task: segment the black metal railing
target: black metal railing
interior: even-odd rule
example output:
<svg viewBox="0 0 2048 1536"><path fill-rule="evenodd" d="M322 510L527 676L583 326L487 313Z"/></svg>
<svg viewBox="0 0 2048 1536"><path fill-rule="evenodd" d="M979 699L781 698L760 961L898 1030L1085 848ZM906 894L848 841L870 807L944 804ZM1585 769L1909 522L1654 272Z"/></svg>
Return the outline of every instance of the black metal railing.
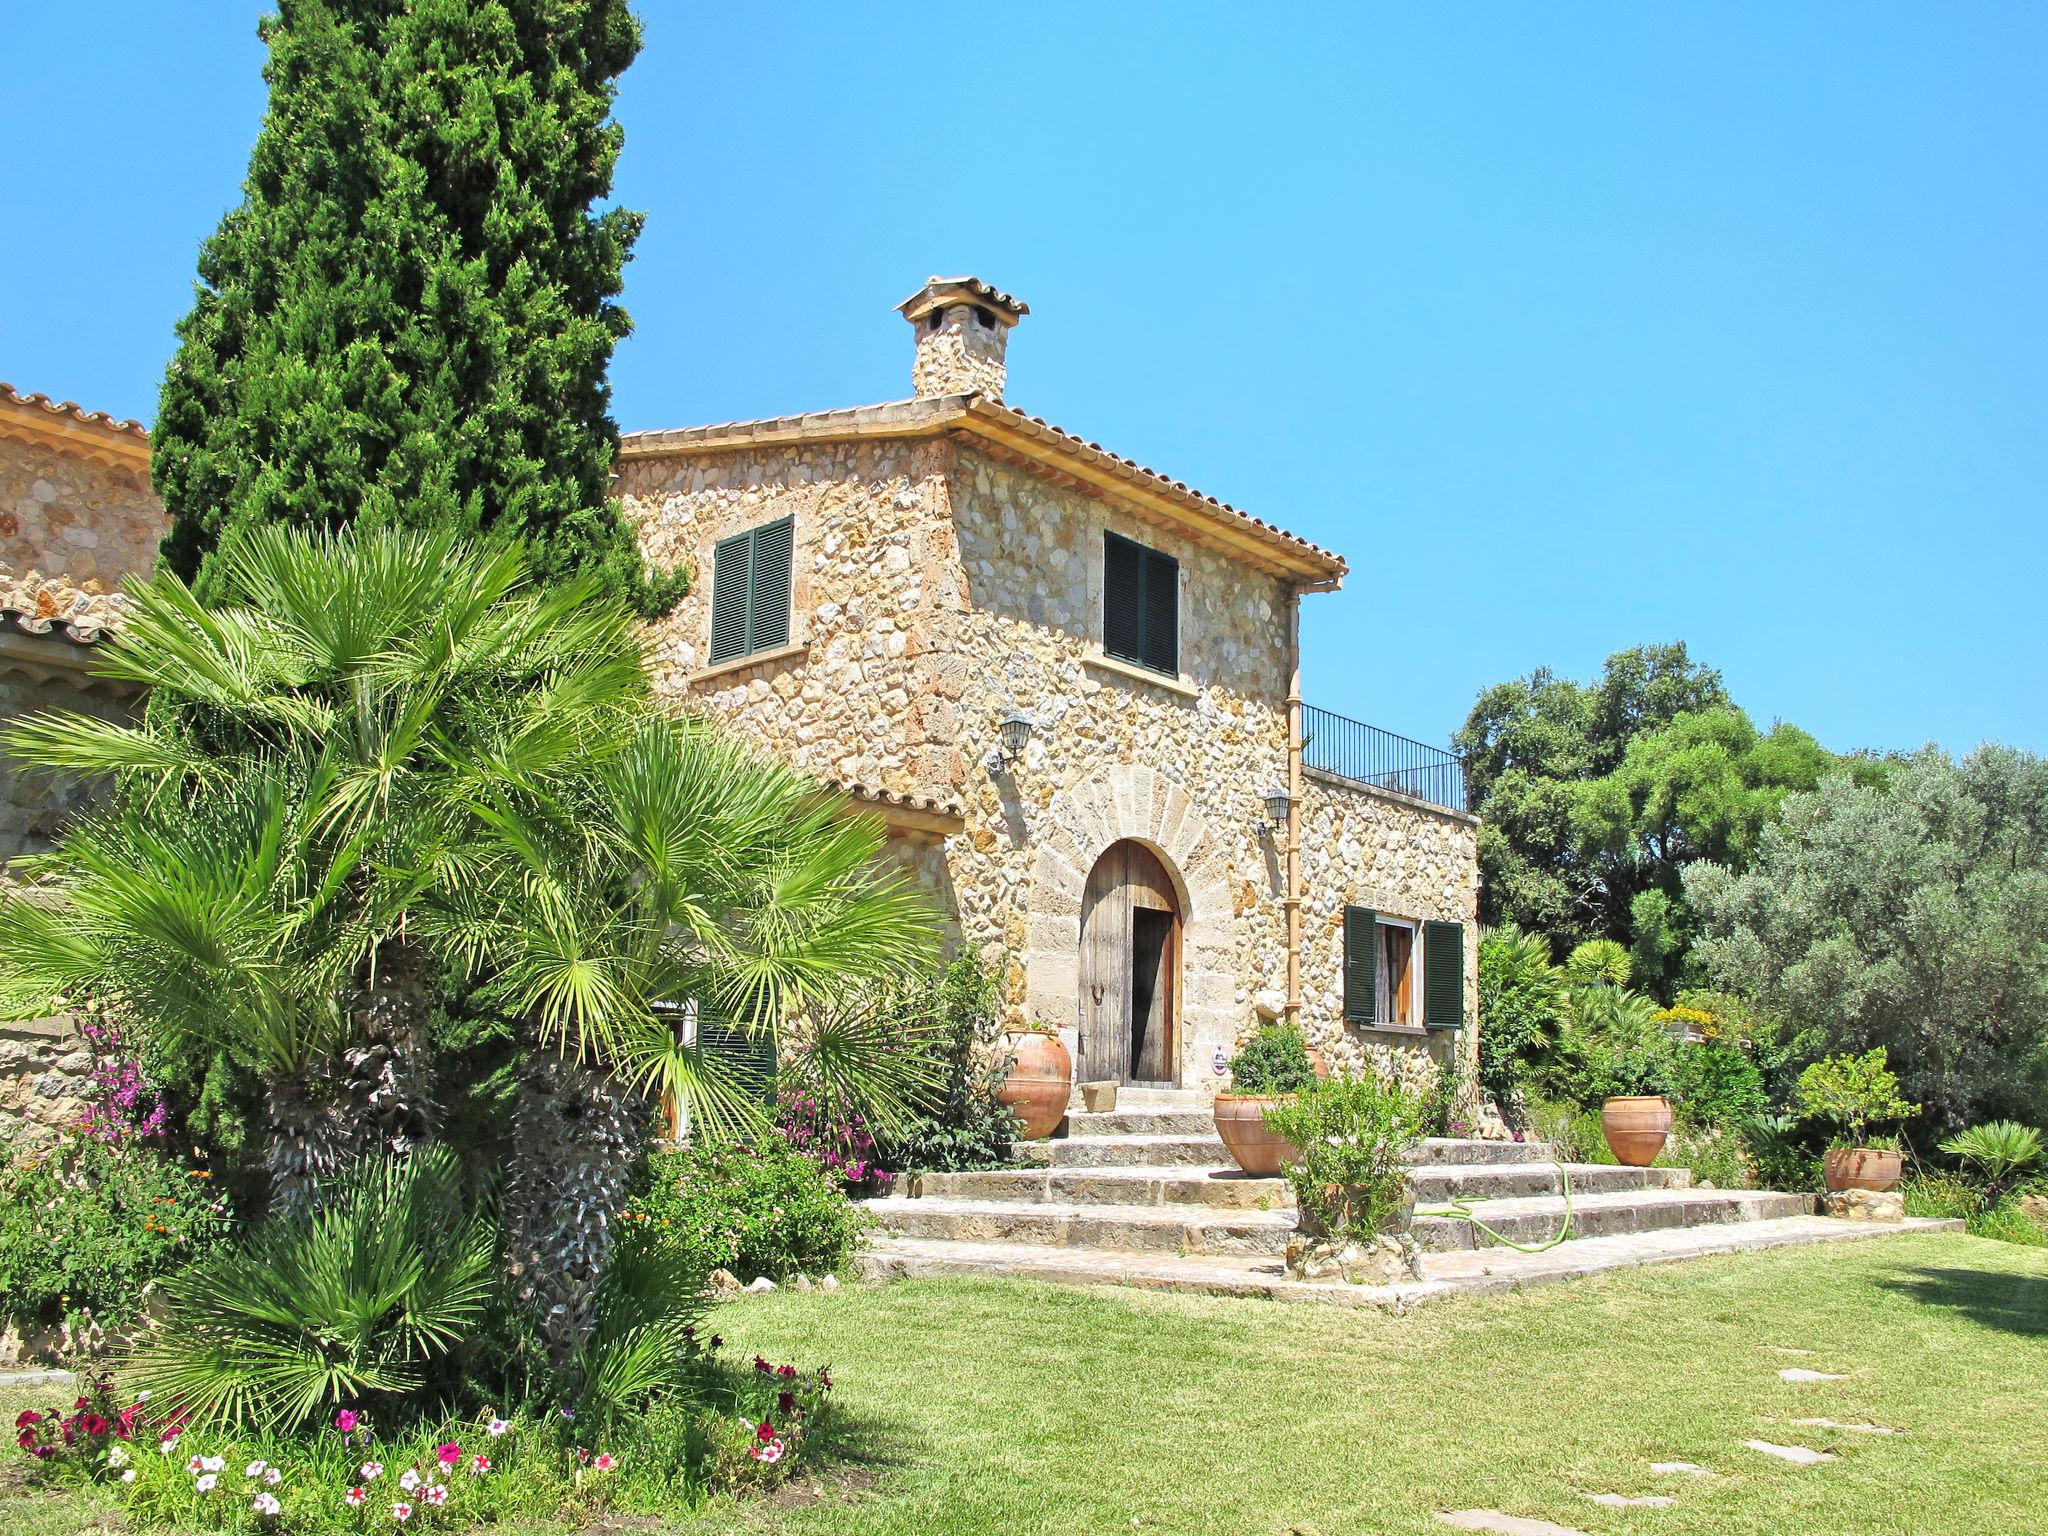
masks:
<svg viewBox="0 0 2048 1536"><path fill-rule="evenodd" d="M1458 755L1313 706L1302 706L1304 766L1365 785L1386 789L1460 811L1467 811L1465 763Z"/></svg>

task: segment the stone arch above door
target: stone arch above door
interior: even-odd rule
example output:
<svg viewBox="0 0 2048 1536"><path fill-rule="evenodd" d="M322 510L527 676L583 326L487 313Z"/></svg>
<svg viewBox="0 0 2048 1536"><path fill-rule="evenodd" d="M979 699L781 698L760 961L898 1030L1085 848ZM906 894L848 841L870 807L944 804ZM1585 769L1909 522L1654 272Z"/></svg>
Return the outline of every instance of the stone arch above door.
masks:
<svg viewBox="0 0 2048 1536"><path fill-rule="evenodd" d="M1209 1062L1216 1048L1230 1049L1237 1035L1234 921L1224 849L1188 793L1154 770L1140 765L1119 765L1056 796L1039 821L1026 928L1025 1009L1031 1019L1057 1025L1070 1049L1077 1048L1081 1006L1079 983L1082 903L1088 875L1106 849L1124 839L1139 841L1158 856L1179 888L1184 957L1180 1039L1176 1042L1178 1083L1187 1088L1215 1082Z"/></svg>

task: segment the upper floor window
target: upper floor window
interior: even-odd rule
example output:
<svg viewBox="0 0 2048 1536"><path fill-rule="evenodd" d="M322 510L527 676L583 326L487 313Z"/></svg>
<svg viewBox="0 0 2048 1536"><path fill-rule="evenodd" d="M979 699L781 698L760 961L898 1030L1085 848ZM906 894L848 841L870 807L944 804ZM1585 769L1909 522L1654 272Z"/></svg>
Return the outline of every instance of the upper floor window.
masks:
<svg viewBox="0 0 2048 1536"><path fill-rule="evenodd" d="M1102 643L1105 654L1172 676L1179 674L1179 566L1174 558L1106 530L1104 550L1103 611Z"/></svg>
<svg viewBox="0 0 2048 1536"><path fill-rule="evenodd" d="M714 664L785 646L790 642L793 556L793 519L786 518L718 541L713 551L711 635L709 661Z"/></svg>
<svg viewBox="0 0 2048 1536"><path fill-rule="evenodd" d="M1464 1019L1463 924L1432 920L1420 924L1380 916L1370 908L1346 907L1344 914L1344 1011L1347 1024L1396 1029L1458 1028Z"/></svg>

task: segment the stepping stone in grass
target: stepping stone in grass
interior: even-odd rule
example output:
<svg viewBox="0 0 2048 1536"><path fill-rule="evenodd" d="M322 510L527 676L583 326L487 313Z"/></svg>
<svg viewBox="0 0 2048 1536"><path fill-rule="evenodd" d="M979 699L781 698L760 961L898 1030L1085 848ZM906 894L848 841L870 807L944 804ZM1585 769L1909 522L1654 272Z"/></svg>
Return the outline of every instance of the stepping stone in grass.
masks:
<svg viewBox="0 0 2048 1536"><path fill-rule="evenodd" d="M1800 1446L1785 1446L1755 1439L1744 1441L1745 1446L1760 1453L1800 1466L1808 1466L1831 1461L1837 1458L1831 1453L1823 1452Z"/></svg>
<svg viewBox="0 0 2048 1536"><path fill-rule="evenodd" d="M1649 1469L1655 1474L1681 1474L1699 1477L1716 1477L1721 1475L1708 1468L1686 1461L1653 1462Z"/></svg>
<svg viewBox="0 0 2048 1536"><path fill-rule="evenodd" d="M1804 1418L1791 1421L1798 1427L1819 1427L1846 1432L1885 1436L1904 1434L1901 1430L1869 1423L1858 1424L1837 1422L1826 1418Z"/></svg>
<svg viewBox="0 0 2048 1536"><path fill-rule="evenodd" d="M1779 1346L1772 1346L1773 1351L1782 1354L1796 1356L1810 1356L1815 1352L1808 1349Z"/></svg>
<svg viewBox="0 0 2048 1536"><path fill-rule="evenodd" d="M1438 1513L1437 1520L1441 1523L1469 1531L1490 1533L1494 1536L1585 1536L1581 1531L1544 1520L1515 1516L1487 1508Z"/></svg>
<svg viewBox="0 0 2048 1536"><path fill-rule="evenodd" d="M1667 1508L1673 1505L1674 1499L1668 1496L1656 1495L1630 1497L1611 1492L1584 1495L1591 1501L1602 1506L1616 1509L1640 1507L1655 1508Z"/></svg>
<svg viewBox="0 0 2048 1536"><path fill-rule="evenodd" d="M1779 1373L1781 1379L1789 1383L1803 1383L1848 1379L1844 1374L1822 1372L1800 1367L1784 1368Z"/></svg>

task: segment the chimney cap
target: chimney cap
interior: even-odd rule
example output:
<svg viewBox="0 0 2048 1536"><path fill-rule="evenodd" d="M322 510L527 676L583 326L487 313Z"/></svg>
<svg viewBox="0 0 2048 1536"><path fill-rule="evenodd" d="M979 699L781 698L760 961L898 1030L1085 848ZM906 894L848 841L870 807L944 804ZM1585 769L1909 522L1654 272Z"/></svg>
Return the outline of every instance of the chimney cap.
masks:
<svg viewBox="0 0 2048 1536"><path fill-rule="evenodd" d="M946 277L931 276L920 290L896 307L913 324L932 311L958 304L972 304L989 309L1003 326L1011 326L1030 312L1027 304L973 276Z"/></svg>

